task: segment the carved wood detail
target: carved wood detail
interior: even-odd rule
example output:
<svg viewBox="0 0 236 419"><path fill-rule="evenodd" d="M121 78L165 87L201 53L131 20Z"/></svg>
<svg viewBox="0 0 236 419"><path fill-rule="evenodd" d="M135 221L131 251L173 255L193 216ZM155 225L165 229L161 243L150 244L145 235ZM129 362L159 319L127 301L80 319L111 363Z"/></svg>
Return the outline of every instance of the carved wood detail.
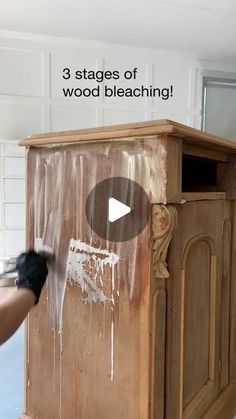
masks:
<svg viewBox="0 0 236 419"><path fill-rule="evenodd" d="M156 278L168 278L169 274L167 264L167 254L169 245L175 229L177 225L177 212L176 208L172 205L160 205L155 204L153 207L152 217L153 217L152 227L153 231L153 264L154 274Z"/></svg>

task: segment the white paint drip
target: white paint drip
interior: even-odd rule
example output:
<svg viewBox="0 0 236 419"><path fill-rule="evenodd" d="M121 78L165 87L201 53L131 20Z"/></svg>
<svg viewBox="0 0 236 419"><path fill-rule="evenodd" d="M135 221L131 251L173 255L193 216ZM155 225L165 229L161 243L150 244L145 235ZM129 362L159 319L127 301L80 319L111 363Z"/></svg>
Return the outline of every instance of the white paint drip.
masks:
<svg viewBox="0 0 236 419"><path fill-rule="evenodd" d="M96 248L79 240L70 239L67 265L66 278L68 281L78 283L82 291L86 295L81 299L85 302L110 302L114 304L115 275L115 267L120 257L114 253L100 248ZM111 281L111 296L105 294L103 283L104 266L108 265L111 267L111 278L108 279Z"/></svg>
<svg viewBox="0 0 236 419"><path fill-rule="evenodd" d="M115 334L114 315L114 308L115 300L114 296L115 292L115 266L119 259L119 255L104 249L96 248L79 240L70 239L67 265L66 280L78 283L82 291L85 295L81 300L90 304L92 309L92 303L95 302L104 303L103 334L105 338L105 302L111 302L111 351L110 358L111 368L110 377L111 381L114 381L114 338ZM111 283L110 295L105 294L104 282L103 278L104 272L104 268L108 264L111 268L111 276L109 280ZM92 318L90 314L90 322L92 322ZM119 298L119 293L117 290L117 295ZM100 340L102 336L100 332Z"/></svg>
<svg viewBox="0 0 236 419"><path fill-rule="evenodd" d="M112 303L114 306L114 298L115 282L115 276L114 267L114 263L112 266L112 295L111 300L112 298Z"/></svg>
<svg viewBox="0 0 236 419"><path fill-rule="evenodd" d="M43 239L41 238L35 238L35 242L34 247L35 251L38 252L43 251L50 254L53 254L52 248L48 246L43 243Z"/></svg>

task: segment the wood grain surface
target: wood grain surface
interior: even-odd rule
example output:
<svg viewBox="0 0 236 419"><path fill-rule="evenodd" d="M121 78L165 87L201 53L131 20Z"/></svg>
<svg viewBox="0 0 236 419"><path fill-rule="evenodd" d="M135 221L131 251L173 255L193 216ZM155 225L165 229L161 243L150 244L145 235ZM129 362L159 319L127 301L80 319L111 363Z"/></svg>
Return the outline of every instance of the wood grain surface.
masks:
<svg viewBox="0 0 236 419"><path fill-rule="evenodd" d="M27 146L40 146L49 144L70 143L81 141L103 141L116 141L117 139L133 137L133 141L139 137L151 135L170 135L181 139L186 143L209 149L210 145L213 150L221 152L231 152L236 150L236 145L234 141L225 139L178 123L170 120L152 120L152 121L100 127L96 128L85 129L44 134L35 134L25 140L21 141L20 145Z"/></svg>
<svg viewBox="0 0 236 419"><path fill-rule="evenodd" d="M110 243L96 235L88 225L85 214L85 205L88 194L97 183L107 177L121 175L133 178L143 186L151 197L151 185L154 184L159 195L163 189L162 177L165 173L158 150L162 143L151 139L145 143L141 140L134 143L127 142L124 150L122 144L107 145L72 145L60 148L31 149L28 154L28 182L27 186L28 208L27 216L28 220L27 245L32 248L35 238L41 237L45 244L53 248L56 257L55 262L50 268L48 280L39 305L30 313L28 326L27 345L26 413L36 419L73 419L77 418L118 419L148 419L150 407L150 304L150 222L139 236L127 242ZM86 255L88 263L86 270L93 272L94 258L99 265L99 249L119 255L119 260L114 269L108 263L102 272L97 268L94 272L98 275L96 286L100 286L108 300L104 303L89 300L89 296L81 288L77 282L67 281L66 271L69 246L71 238L80 241L96 250ZM150 182L153 176L152 169L154 155L158 163L154 173L158 182ZM114 273L114 290L111 282ZM114 299L114 304L110 303L112 294Z"/></svg>
<svg viewBox="0 0 236 419"><path fill-rule="evenodd" d="M223 201L196 201L177 206L178 210L178 224L171 243L169 257L170 280L166 282L168 299L167 310L167 338L165 418L170 419L174 417L179 419L188 418L200 419L217 397L220 388L219 373L218 374L220 355L221 310L222 234L222 223L224 219L224 209L227 204Z"/></svg>

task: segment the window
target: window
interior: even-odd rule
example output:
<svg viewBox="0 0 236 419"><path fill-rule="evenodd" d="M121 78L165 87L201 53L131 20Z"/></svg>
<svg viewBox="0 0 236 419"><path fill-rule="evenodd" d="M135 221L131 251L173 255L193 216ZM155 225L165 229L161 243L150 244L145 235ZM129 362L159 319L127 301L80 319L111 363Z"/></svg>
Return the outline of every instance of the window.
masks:
<svg viewBox="0 0 236 419"><path fill-rule="evenodd" d="M236 140L236 75L231 78L210 76L208 76L203 78L203 92L202 115L202 130L221 136L228 139Z"/></svg>

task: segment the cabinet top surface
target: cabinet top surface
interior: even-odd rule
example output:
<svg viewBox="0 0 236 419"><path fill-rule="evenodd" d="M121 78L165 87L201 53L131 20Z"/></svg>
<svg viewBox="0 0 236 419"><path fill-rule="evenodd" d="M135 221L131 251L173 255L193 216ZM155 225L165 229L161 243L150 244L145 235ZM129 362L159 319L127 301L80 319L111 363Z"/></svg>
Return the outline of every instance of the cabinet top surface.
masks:
<svg viewBox="0 0 236 419"><path fill-rule="evenodd" d="M41 134L35 134L26 139L21 141L20 144L27 147L37 147L49 145L56 145L72 143L100 141L113 141L124 138L139 137L143 137L153 135L167 135L182 140L186 143L193 144L214 149L214 148L219 149L225 152L232 152L232 150L236 150L236 142L222 138L170 120L154 120L150 121L125 124L106 126L68 131L57 132Z"/></svg>

